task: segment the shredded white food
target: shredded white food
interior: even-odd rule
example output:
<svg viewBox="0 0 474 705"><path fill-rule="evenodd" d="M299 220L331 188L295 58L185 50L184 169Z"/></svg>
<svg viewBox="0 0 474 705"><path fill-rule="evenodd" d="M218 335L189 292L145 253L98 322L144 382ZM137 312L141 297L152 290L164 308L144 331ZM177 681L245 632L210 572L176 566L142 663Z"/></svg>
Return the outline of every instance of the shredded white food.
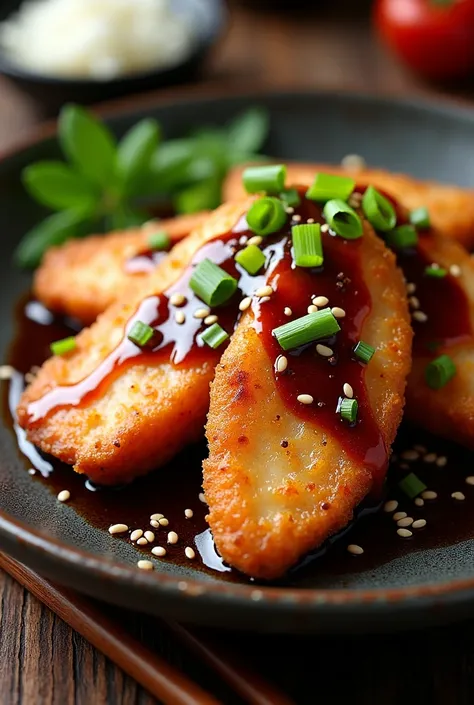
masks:
<svg viewBox="0 0 474 705"><path fill-rule="evenodd" d="M0 44L10 60L20 66L33 72L52 76L104 80L179 63L190 52L194 39L194 34L186 19L173 11L171 0L27 0L14 15L0 25Z"/></svg>

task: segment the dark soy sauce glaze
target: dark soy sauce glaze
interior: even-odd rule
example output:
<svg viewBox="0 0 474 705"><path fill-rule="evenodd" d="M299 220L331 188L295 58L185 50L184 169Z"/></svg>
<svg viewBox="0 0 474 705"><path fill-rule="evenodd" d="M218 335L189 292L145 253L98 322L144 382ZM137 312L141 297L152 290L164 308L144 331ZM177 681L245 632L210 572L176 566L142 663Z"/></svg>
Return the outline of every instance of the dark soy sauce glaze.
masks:
<svg viewBox="0 0 474 705"><path fill-rule="evenodd" d="M159 262L163 260L167 253L166 251L148 249L133 256L126 260L123 266L124 271L128 274L144 274L152 272Z"/></svg>

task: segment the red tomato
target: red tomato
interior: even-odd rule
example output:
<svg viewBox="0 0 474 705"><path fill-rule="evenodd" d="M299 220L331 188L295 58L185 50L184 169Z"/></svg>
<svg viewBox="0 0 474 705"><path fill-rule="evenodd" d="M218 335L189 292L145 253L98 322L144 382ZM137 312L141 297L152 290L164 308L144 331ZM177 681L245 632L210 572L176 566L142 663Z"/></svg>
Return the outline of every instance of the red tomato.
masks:
<svg viewBox="0 0 474 705"><path fill-rule="evenodd" d="M396 54L412 68L428 78L443 79L465 75L474 69L474 0L376 0L374 11L374 20L379 33Z"/></svg>

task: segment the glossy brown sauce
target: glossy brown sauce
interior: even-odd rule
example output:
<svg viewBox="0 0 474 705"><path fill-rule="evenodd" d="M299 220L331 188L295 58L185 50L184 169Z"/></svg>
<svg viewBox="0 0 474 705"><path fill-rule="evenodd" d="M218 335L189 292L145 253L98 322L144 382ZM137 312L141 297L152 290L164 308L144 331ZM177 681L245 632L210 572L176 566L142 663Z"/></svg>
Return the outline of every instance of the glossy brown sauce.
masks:
<svg viewBox="0 0 474 705"><path fill-rule="evenodd" d="M123 266L124 271L128 274L144 274L152 272L156 267L158 263L162 261L167 254L166 251L148 249L133 256L126 260Z"/></svg>

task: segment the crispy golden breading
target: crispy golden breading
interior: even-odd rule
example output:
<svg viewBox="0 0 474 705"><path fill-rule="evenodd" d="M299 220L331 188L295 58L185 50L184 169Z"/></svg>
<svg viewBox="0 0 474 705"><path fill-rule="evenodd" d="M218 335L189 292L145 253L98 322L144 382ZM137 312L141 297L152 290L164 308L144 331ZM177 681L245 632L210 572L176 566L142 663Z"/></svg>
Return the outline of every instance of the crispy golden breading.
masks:
<svg viewBox="0 0 474 705"><path fill-rule="evenodd" d="M369 469L349 456L336 436L312 423L295 416L286 406L276 387L273 366L253 325L253 314L249 309L237 327L230 344L217 367L215 379L211 386L211 400L206 431L209 444L209 459L204 462L204 491L210 509L208 519L218 551L227 562L241 571L254 577L272 579L281 575L304 555L347 524L355 508L371 489L373 481ZM393 442L402 414L406 376L410 370L412 334L403 278L396 266L394 256L366 223L361 255L365 280L372 296L372 309L363 325L362 339L377 348L377 352L366 369L365 378L370 401L387 447ZM288 439L288 447L282 447L281 440Z"/></svg>
<svg viewBox="0 0 474 705"><path fill-rule="evenodd" d="M18 410L19 424L26 429L28 439L42 450L59 458L99 484L114 484L128 481L166 462L185 445L198 439L202 434L209 402L209 386L220 353L210 349L204 362L193 362L179 366L158 361L153 365L136 360L130 367L121 370L119 376L109 381L97 398L82 406L57 407L44 417L31 421L27 407L55 387L75 384L92 373L123 339L126 324L144 299L163 292L175 282L190 262L195 252L206 242L223 233L228 233L253 200L248 198L239 204L222 206L188 237L176 245L170 255L161 262L153 273L137 284L105 311L91 327L82 331L77 337L77 349L68 355L52 357L44 364L36 378L23 395Z"/></svg>
<svg viewBox="0 0 474 705"><path fill-rule="evenodd" d="M469 190L456 186L443 185L435 182L421 181L405 175L392 173L378 169L349 170L339 166L320 164L300 164L289 162L287 182L302 184L311 183L317 171L335 174L349 174L361 185L372 185L385 191L390 194L409 210L424 206L428 208L433 226L444 235L460 242L468 249L474 248L474 190ZM235 167L228 176L224 185L223 195L225 200L241 198L244 193L241 176L243 167Z"/></svg>
<svg viewBox="0 0 474 705"><path fill-rule="evenodd" d="M123 293L132 280L144 279L148 273L129 274L125 270L125 262L147 248L149 234L160 229L166 231L173 242L177 242L187 235L208 217L209 213L181 216L144 227L105 235L92 236L79 240L71 240L59 247L49 249L35 275L33 288L35 296L52 311L74 317L86 324L90 323Z"/></svg>

